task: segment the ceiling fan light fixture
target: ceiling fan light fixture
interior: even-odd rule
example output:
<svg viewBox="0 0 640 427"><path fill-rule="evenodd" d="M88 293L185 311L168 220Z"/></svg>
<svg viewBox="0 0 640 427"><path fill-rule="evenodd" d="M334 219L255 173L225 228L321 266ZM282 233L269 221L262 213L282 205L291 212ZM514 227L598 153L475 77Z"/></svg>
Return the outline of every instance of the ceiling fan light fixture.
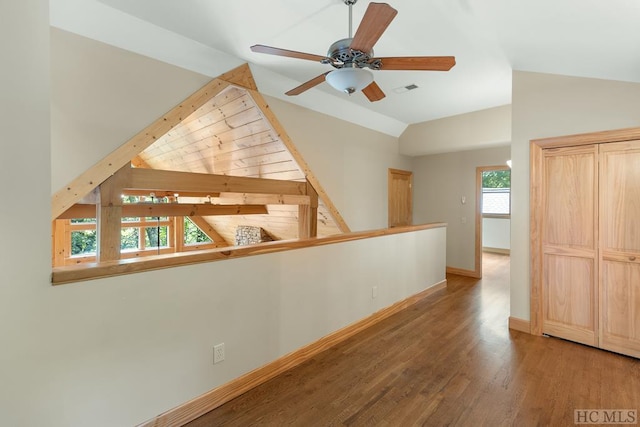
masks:
<svg viewBox="0 0 640 427"><path fill-rule="evenodd" d="M373 74L369 70L357 68L342 68L330 72L326 77L326 82L335 89L342 92L349 94L349 95L355 92L363 89L373 82Z"/></svg>

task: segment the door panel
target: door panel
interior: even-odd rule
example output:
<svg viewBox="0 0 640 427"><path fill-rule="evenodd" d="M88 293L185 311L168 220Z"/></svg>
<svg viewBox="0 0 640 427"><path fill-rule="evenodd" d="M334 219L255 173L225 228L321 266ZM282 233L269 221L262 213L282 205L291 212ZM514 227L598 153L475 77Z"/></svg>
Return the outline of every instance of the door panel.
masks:
<svg viewBox="0 0 640 427"><path fill-rule="evenodd" d="M602 189L601 193L603 221L601 247L605 250L640 252L640 141L635 141L635 143L607 144L607 147L602 147Z"/></svg>
<svg viewBox="0 0 640 427"><path fill-rule="evenodd" d="M543 164L543 227L542 240L543 262L543 308L542 331L547 334L591 345L598 345L597 249L596 245L598 232L597 223L598 147L594 145L545 150Z"/></svg>
<svg viewBox="0 0 640 427"><path fill-rule="evenodd" d="M412 191L412 172L393 169L389 169L388 176L388 219L389 227L412 225L412 202L413 198Z"/></svg>
<svg viewBox="0 0 640 427"><path fill-rule="evenodd" d="M596 345L596 325L595 316L596 312L593 308L595 303L595 264L593 259L552 254L544 254L544 280L543 285L546 291L544 295L544 310L546 314L543 332L547 334L557 336L590 345Z"/></svg>
<svg viewBox="0 0 640 427"><path fill-rule="evenodd" d="M640 140L631 142L604 144L600 147L601 156L600 186L600 214L601 224L600 251L602 275L600 289L601 310L600 321L600 339L601 347L614 351L640 357Z"/></svg>
<svg viewBox="0 0 640 427"><path fill-rule="evenodd" d="M545 160L545 178L547 193L545 211L546 223L544 238L545 244L595 249L594 222L595 196L594 192L596 175L595 170L595 152L592 148L590 152L572 154L573 149L569 150L564 149L547 156Z"/></svg>

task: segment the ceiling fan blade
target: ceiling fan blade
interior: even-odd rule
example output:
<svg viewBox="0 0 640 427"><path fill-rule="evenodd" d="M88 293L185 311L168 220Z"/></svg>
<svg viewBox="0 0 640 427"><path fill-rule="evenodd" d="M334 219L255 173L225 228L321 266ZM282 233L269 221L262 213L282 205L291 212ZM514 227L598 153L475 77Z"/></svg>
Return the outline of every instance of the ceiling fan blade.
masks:
<svg viewBox="0 0 640 427"><path fill-rule="evenodd" d="M371 52L372 48L387 28L398 12L389 5L385 3L370 3L351 43L351 49L367 53Z"/></svg>
<svg viewBox="0 0 640 427"><path fill-rule="evenodd" d="M456 64L454 56L432 56L430 57L390 57L372 58L372 60L381 60L381 70L421 70L444 71L448 71Z"/></svg>
<svg viewBox="0 0 640 427"><path fill-rule="evenodd" d="M278 48L262 45L255 45L250 47L251 51L259 53L281 56L314 61L321 62L328 58L324 56L289 50Z"/></svg>
<svg viewBox="0 0 640 427"><path fill-rule="evenodd" d="M325 81L326 75L332 71L328 71L304 83L297 87L286 92L285 94L289 96L293 96L298 95L312 88Z"/></svg>
<svg viewBox="0 0 640 427"><path fill-rule="evenodd" d="M375 81L374 81L363 89L362 91L368 99L372 102L378 101L382 99L386 96L384 93L376 83Z"/></svg>

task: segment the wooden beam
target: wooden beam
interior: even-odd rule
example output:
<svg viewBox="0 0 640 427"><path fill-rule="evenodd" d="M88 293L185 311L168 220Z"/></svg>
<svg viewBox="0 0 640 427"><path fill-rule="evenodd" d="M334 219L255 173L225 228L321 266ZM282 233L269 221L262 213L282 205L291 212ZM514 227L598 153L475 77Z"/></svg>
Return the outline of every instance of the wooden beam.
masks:
<svg viewBox="0 0 640 427"><path fill-rule="evenodd" d="M187 117L231 84L229 82L219 79L214 79L134 136L107 156L79 176L66 186L55 193L52 197L52 219L56 218L63 212L82 198L128 162L148 147Z"/></svg>
<svg viewBox="0 0 640 427"><path fill-rule="evenodd" d="M208 196L212 198L217 197L221 194L218 192L180 192L178 197L190 197L205 198ZM126 196L139 196L146 197L150 196L151 191L145 190L127 189L123 189L122 194ZM177 193L173 191L154 190L155 198L161 198L165 197L174 198ZM265 203L246 203L249 204L267 204Z"/></svg>
<svg viewBox="0 0 640 427"><path fill-rule="evenodd" d="M61 220L57 220L52 222L52 266L63 266L65 261L66 237L66 226L68 221ZM93 206L93 211L95 215L95 206Z"/></svg>
<svg viewBox="0 0 640 427"><path fill-rule="evenodd" d="M318 203L318 195L312 185L307 180L307 192L310 197L310 205L299 205L298 212L298 236L300 239L304 239L312 237L317 237L317 225Z"/></svg>
<svg viewBox="0 0 640 427"><path fill-rule="evenodd" d="M219 247L230 246L224 238L216 231L214 227L203 218L199 216L190 216L189 219L195 224ZM173 221L175 225L176 247L176 252L182 252L185 247L184 242L184 221L182 217L174 217ZM203 198L212 197L218 197L221 193L199 192L181 192L177 197L199 197ZM132 161L133 166L140 168L154 169L147 162L138 155ZM155 197L169 197L175 200L177 193L166 191L154 191ZM150 192L143 190L124 190L123 194L128 195L146 196ZM264 203L249 203L245 202L244 204L266 204Z"/></svg>
<svg viewBox="0 0 640 427"><path fill-rule="evenodd" d="M183 217L175 217L172 219L174 227L175 245L176 252L182 252L184 247L184 234L185 230L184 225L184 221Z"/></svg>
<svg viewBox="0 0 640 427"><path fill-rule="evenodd" d="M99 186L100 194L100 201L96 208L97 230L98 241L97 256L97 262L119 260L121 251L121 229L122 207L122 199L121 195L122 189L130 180L131 176L131 163L127 163Z"/></svg>
<svg viewBox="0 0 640 427"><path fill-rule="evenodd" d="M218 197L214 198L214 202L222 204L232 203L239 204L253 204L276 205L310 205L310 197L307 195L294 196L296 195L270 194L258 194L236 193L221 193Z"/></svg>
<svg viewBox="0 0 640 427"><path fill-rule="evenodd" d="M126 188L152 191L159 190L167 190L179 193L184 191L209 192L262 193L273 194L306 195L306 184L302 182L220 175L181 172L147 169L131 169L131 182Z"/></svg>
<svg viewBox="0 0 640 427"><path fill-rule="evenodd" d="M219 76L219 79L247 89L257 90L256 84L249 67L247 63L246 63L226 73Z"/></svg>
<svg viewBox="0 0 640 427"><path fill-rule="evenodd" d="M299 152L281 124L260 93L256 90L248 90L254 100L267 120L269 121L283 143L289 151L302 170L308 180L312 185L334 220L341 231L346 233L351 231L348 226L322 186L318 180L312 172L310 168Z"/></svg>
<svg viewBox="0 0 640 427"><path fill-rule="evenodd" d="M319 202L319 198L318 194L312 184L307 180L307 193L310 198L309 215L310 213L309 226L309 237L317 237L318 208Z"/></svg>
<svg viewBox="0 0 640 427"><path fill-rule="evenodd" d="M121 212L123 217L154 217L177 216L207 216L232 215L269 214L265 205L224 205L202 204L157 203L140 203L138 204L121 204ZM96 205L84 204L76 204L63 213L58 219L92 218L96 217Z"/></svg>

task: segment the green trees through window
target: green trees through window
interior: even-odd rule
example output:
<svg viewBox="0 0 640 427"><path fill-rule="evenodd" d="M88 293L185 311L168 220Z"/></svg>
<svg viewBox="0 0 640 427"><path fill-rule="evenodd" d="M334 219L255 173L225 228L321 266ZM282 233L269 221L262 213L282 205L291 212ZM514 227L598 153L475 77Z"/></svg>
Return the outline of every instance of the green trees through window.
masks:
<svg viewBox="0 0 640 427"><path fill-rule="evenodd" d="M184 217L184 243L187 245L192 245L202 243L212 243L212 240L197 226L187 217Z"/></svg>
<svg viewBox="0 0 640 427"><path fill-rule="evenodd" d="M130 251L159 248L166 248L170 246L169 236L173 227L166 224L171 220L167 217L157 218L153 217L143 218L135 218L123 218L121 236L121 251ZM97 234L95 217L84 219L74 219L70 221L72 229L71 233L71 256L89 256L97 254ZM202 230L187 217L184 217L184 234L183 241L185 245L193 245L214 242Z"/></svg>
<svg viewBox="0 0 640 427"><path fill-rule="evenodd" d="M510 215L510 184L511 170L496 170L484 171L482 174L482 213L485 214L505 216Z"/></svg>

